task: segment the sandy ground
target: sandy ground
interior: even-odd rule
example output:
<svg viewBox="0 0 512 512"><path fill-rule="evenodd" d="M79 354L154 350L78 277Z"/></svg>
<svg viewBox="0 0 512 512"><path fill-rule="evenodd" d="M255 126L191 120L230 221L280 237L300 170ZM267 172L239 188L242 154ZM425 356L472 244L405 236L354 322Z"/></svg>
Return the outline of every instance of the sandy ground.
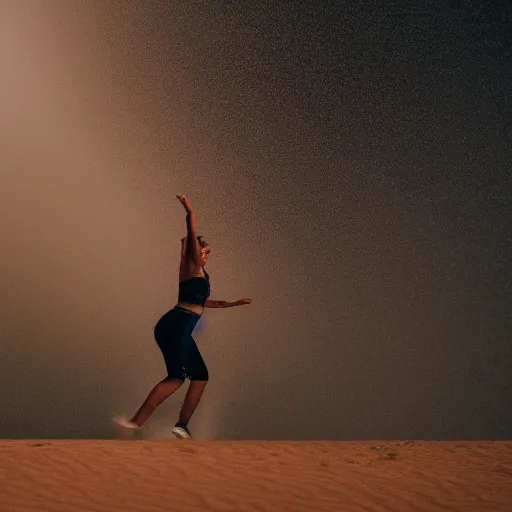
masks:
<svg viewBox="0 0 512 512"><path fill-rule="evenodd" d="M499 512L512 510L512 442L442 442L402 441L348 442L236 442L181 440L148 441L44 440L0 440L0 512L46 511L50 512L157 511L276 511L330 511L402 511L406 512L463 511Z"/></svg>

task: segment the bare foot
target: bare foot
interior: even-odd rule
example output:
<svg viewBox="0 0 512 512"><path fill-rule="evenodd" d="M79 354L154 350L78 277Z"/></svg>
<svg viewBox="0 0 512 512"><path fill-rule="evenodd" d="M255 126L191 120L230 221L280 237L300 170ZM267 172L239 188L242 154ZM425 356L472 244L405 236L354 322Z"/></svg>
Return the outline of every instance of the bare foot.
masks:
<svg viewBox="0 0 512 512"><path fill-rule="evenodd" d="M141 437L141 427L121 416L117 416L112 419L116 426L116 433L118 438L123 439L132 439Z"/></svg>

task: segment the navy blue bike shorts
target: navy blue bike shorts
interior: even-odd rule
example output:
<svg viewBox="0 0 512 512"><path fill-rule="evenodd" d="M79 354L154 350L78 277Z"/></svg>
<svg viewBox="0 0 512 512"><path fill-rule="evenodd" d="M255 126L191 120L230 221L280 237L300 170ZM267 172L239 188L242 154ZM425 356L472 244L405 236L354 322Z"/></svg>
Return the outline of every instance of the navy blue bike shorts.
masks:
<svg viewBox="0 0 512 512"><path fill-rule="evenodd" d="M163 355L168 374L165 380L176 379L183 381L188 378L192 381L207 381L209 377L207 368L192 335L194 329L200 317L198 314L177 306L164 315L157 323L154 330L155 340Z"/></svg>

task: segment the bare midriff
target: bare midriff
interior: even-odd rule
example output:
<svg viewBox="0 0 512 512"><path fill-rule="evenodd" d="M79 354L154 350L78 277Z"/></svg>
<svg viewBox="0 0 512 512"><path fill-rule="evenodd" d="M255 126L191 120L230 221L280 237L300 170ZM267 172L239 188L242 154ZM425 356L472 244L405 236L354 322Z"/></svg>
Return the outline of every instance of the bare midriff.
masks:
<svg viewBox="0 0 512 512"><path fill-rule="evenodd" d="M202 306L198 304L193 304L182 302L178 302L176 306L181 308L186 309L201 316L204 310L204 306Z"/></svg>

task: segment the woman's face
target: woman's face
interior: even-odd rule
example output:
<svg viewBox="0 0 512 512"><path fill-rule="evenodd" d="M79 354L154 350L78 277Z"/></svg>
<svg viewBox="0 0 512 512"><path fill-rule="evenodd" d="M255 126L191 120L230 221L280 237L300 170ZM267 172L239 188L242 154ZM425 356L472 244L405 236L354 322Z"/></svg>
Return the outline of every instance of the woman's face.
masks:
<svg viewBox="0 0 512 512"><path fill-rule="evenodd" d="M210 252L210 247L207 245L203 246L202 245L200 252L200 257L201 265L204 266L206 265Z"/></svg>

